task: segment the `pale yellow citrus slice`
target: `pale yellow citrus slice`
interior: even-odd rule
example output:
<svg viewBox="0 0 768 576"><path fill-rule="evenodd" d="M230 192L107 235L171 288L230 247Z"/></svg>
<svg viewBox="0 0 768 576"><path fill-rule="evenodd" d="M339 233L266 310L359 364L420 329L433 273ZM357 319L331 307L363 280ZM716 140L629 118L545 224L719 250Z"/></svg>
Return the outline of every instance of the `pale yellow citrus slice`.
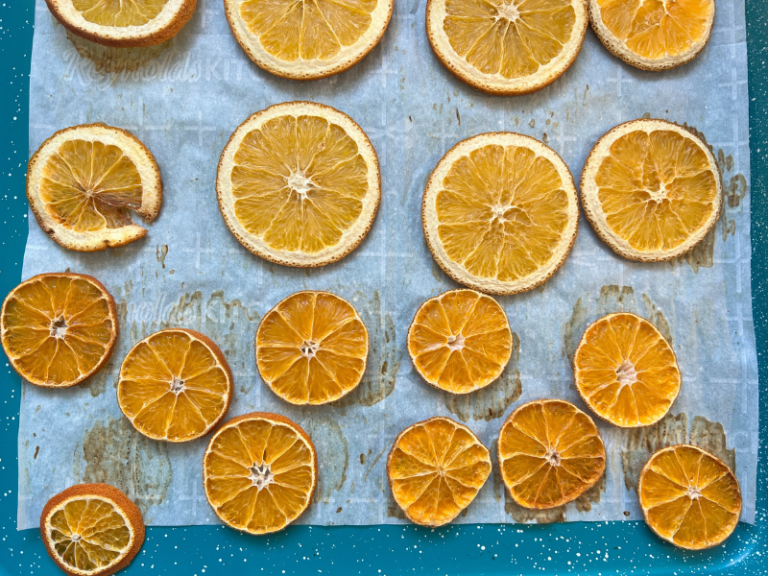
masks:
<svg viewBox="0 0 768 576"><path fill-rule="evenodd" d="M380 201L380 174L376 153L362 129L348 116L328 106L306 102L292 102L273 106L251 116L233 133L221 156L217 176L217 192L220 209L227 225L238 240L253 253L275 263L301 267L321 266L339 260L358 246L371 227Z"/></svg>
<svg viewBox="0 0 768 576"><path fill-rule="evenodd" d="M108 576L128 566L140 550L145 538L145 527L139 508L119 490L106 484L81 484L66 489L49 500L42 511L40 525L42 539L48 553L61 570L71 576Z"/></svg>
<svg viewBox="0 0 768 576"><path fill-rule="evenodd" d="M669 260L686 253L702 240L717 222L722 208L723 196L721 178L717 162L708 146L688 129L663 120L639 119L619 125L601 137L588 156L581 177L581 197L585 215L600 238L618 254L628 259L647 262Z"/></svg>
<svg viewBox="0 0 768 576"><path fill-rule="evenodd" d="M658 536L679 547L692 550L701 550L721 544L732 534L738 522L742 506L742 499L738 480L728 466L715 456L700 448L690 445L675 445L660 450L653 454L645 465L639 477L638 492L640 503L646 522Z"/></svg>
<svg viewBox="0 0 768 576"><path fill-rule="evenodd" d="M216 514L222 521L233 528L253 534L267 534L281 530L301 516L310 505L317 482L318 468L316 451L310 438L301 427L281 415L266 413L251 413L230 420L217 430L210 442L203 459L203 479L206 498Z"/></svg>
<svg viewBox="0 0 768 576"><path fill-rule="evenodd" d="M435 417L411 426L399 434L392 447L387 462L387 473L391 490L395 501L409 519L416 524L435 527L449 523L470 505L490 474L492 467L489 451L469 428L446 417Z"/></svg>
<svg viewBox="0 0 768 576"><path fill-rule="evenodd" d="M422 219L427 243L437 263L454 280L471 288L491 294L513 294L529 290L547 281L564 262L576 238L579 211L575 185L567 166L551 148L530 137L514 133L486 133L459 142L440 161L430 176L423 198Z"/></svg>

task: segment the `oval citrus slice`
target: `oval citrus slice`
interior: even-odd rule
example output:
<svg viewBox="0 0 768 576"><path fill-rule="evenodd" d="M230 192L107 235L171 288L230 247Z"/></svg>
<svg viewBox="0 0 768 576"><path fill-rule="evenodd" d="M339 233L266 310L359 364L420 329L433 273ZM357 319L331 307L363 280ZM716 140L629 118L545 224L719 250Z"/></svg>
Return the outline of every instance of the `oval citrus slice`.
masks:
<svg viewBox="0 0 768 576"><path fill-rule="evenodd" d="M435 417L411 426L399 434L392 447L387 462L387 473L393 497L408 519L417 524L436 527L449 523L471 503L487 479L492 469L489 451L469 428L446 417Z"/></svg>
<svg viewBox="0 0 768 576"><path fill-rule="evenodd" d="M725 541L735 529L741 512L742 500L738 481L728 466L718 458L702 449L691 445L675 445L660 450L653 454L641 471L638 487L639 500L646 522L658 536L681 548L697 550L713 547Z"/></svg>
<svg viewBox="0 0 768 576"><path fill-rule="evenodd" d="M293 404L323 404L335 401L349 393L359 384L365 371L369 345L367 329L353 306L344 299L326 292L303 291L294 294L283 300L265 315L258 328L255 343L257 366L263 380L276 395Z"/></svg>
<svg viewBox="0 0 768 576"><path fill-rule="evenodd" d="M292 102L273 106L251 116L233 133L221 156L217 176L217 192L220 209L227 225L238 240L254 254L278 264L302 267L321 266L338 260L356 248L369 231L380 201L380 174L376 153L362 129L348 116L328 106L305 102Z"/></svg>
<svg viewBox="0 0 768 576"><path fill-rule="evenodd" d="M577 233L579 212L575 186L567 166L552 149L530 137L513 133L486 133L459 142L440 160L429 180L423 197L422 218L427 244L440 267L457 282L480 291L493 294L513 294L529 290L545 282L562 265L574 242Z"/></svg>
<svg viewBox="0 0 768 576"><path fill-rule="evenodd" d="M127 2L116 0L45 0L52 13L63 26L75 34L89 40L103 45L121 48L150 46L162 43L176 35L191 17L194 12L197 0L132 0Z"/></svg>
<svg viewBox="0 0 768 576"><path fill-rule="evenodd" d="M514 95L525 94L541 89L559 78L572 64L581 48L588 23L586 0L427 0L426 24L428 37L433 50L441 62L457 77L468 84L485 92L500 95Z"/></svg>
<svg viewBox="0 0 768 576"><path fill-rule="evenodd" d="M583 335L574 357L574 373L576 387L589 408L602 418L619 427L647 426L655 423L665 416L678 395L681 385L681 375L673 349L664 337L653 324L633 314L619 313L605 316L589 326Z"/></svg>
<svg viewBox="0 0 768 576"><path fill-rule="evenodd" d="M364 58L382 38L392 15L394 0L315 0L311 2L294 2L290 0L273 0L266 2L259 0L224 0L225 12L235 38L246 53L258 66L271 73L282 77L303 80L326 77L346 70Z"/></svg>
<svg viewBox="0 0 768 576"><path fill-rule="evenodd" d="M589 17L593 29L603 44L613 55L638 68L651 71L666 70L689 62L701 52L709 40L714 22L715 0L589 0Z"/></svg>
<svg viewBox="0 0 768 576"><path fill-rule="evenodd" d="M104 286L92 276L70 273L50 273L36 276L22 283L9 293L4 302L0 316L0 327L3 348L13 368L27 381L38 386L58 388L76 385L99 371L111 356L118 334L118 322L114 300Z"/></svg>
<svg viewBox="0 0 768 576"><path fill-rule="evenodd" d="M140 550L145 538L145 527L138 507L119 490L106 484L81 484L69 488L50 499L43 509L40 522L41 537L48 553L61 570L71 576L108 576L128 566Z"/></svg>
<svg viewBox="0 0 768 576"><path fill-rule="evenodd" d="M687 252L700 242L714 226L719 217L723 200L720 172L713 154L702 140L687 129L663 120L639 119L619 125L601 137L588 156L581 177L581 198L585 214L598 236L618 254L628 259L647 262L669 260Z"/></svg>
<svg viewBox="0 0 768 576"><path fill-rule="evenodd" d="M310 438L302 428L287 418L276 414L264 413L251 413L230 420L217 430L210 442L203 459L203 478L206 497L218 517L226 524L236 529L258 535L279 531L297 519L309 507L316 486L318 469L316 452Z"/></svg>
<svg viewBox="0 0 768 576"><path fill-rule="evenodd" d="M457 394L469 393L487 386L499 377L510 358L513 346L512 335L506 315L500 305L490 297L471 290L451 290L424 302L418 310L410 327L407 338L408 352L417 371L428 383L440 389Z"/></svg>
<svg viewBox="0 0 768 576"><path fill-rule="evenodd" d="M40 226L55 241L66 248L81 251L95 251L127 244L145 236L147 230L133 223L130 214L131 210L149 223L159 214L162 197L162 185L159 170L151 153L140 141L127 131L102 124L92 124L72 127L59 131L44 142L30 160L27 176L27 198Z"/></svg>
<svg viewBox="0 0 768 576"><path fill-rule="evenodd" d="M177 328L162 330L147 337L133 347L122 363L117 390L118 406L139 432L152 439L173 442L186 442L202 437L212 430L223 418L230 404L233 392L232 374L224 356L216 344L204 335L189 329Z"/></svg>
<svg viewBox="0 0 768 576"><path fill-rule="evenodd" d="M510 496L521 506L534 509L545 509L560 506L574 500L595 484L604 473L606 460L605 448L598 430L591 418L571 403L561 400L547 400L530 402L518 407L505 422L501 429L498 442L498 456L502 478Z"/></svg>

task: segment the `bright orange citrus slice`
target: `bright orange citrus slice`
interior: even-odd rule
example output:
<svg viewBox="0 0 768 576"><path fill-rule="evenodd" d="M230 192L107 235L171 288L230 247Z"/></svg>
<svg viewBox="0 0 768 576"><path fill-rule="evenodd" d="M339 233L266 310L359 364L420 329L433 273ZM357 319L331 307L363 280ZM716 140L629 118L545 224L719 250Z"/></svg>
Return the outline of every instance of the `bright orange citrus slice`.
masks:
<svg viewBox="0 0 768 576"><path fill-rule="evenodd" d="M452 521L472 502L490 474L492 467L489 451L469 428L446 417L436 417L410 426L397 437L390 452L387 463L387 472L392 493L398 505L412 522L426 526L440 526Z"/></svg>

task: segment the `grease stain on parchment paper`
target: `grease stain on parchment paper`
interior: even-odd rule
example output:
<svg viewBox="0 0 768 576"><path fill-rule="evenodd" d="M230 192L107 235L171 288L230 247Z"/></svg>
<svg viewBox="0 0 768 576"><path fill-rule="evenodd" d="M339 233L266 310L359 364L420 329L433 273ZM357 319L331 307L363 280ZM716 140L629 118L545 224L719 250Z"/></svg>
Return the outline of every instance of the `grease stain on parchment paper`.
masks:
<svg viewBox="0 0 768 576"><path fill-rule="evenodd" d="M156 258L159 263L161 263L163 269L166 269L165 263L165 259L168 253L168 246L165 244L156 246Z"/></svg>
<svg viewBox="0 0 768 576"><path fill-rule="evenodd" d="M341 490L347 479L347 472L349 464L349 453L348 442L338 423L331 417L324 418L316 416L309 416L301 420L301 425L310 437L316 449L319 468L318 483L314 499L323 503L331 503L333 493Z"/></svg>
<svg viewBox="0 0 768 576"><path fill-rule="evenodd" d="M167 444L150 440L136 431L127 419L97 420L84 435L73 456L73 475L77 482L90 483L106 483L123 491L140 508L146 524L153 520L146 515L152 506L161 504L164 500L173 476Z"/></svg>
<svg viewBox="0 0 768 576"><path fill-rule="evenodd" d="M155 46L132 48L125 48L107 47L85 39L67 31L67 37L77 51L80 56L93 62L96 71L104 74L109 73L118 74L122 72L134 72L160 56L172 44L173 39Z"/></svg>

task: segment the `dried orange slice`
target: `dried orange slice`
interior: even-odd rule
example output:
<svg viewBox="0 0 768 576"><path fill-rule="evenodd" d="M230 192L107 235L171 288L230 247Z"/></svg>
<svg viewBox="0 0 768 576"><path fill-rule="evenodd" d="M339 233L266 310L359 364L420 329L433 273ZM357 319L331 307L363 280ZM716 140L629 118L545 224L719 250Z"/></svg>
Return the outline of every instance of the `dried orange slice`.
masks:
<svg viewBox="0 0 768 576"><path fill-rule="evenodd" d="M428 181L423 200L422 217L426 239L433 256L442 269L456 281L471 288L492 294L513 294L529 290L545 282L562 265L574 242L577 233L579 212L575 186L567 166L554 150L530 137L513 133L486 133L459 142L440 160Z"/></svg>
<svg viewBox="0 0 768 576"><path fill-rule="evenodd" d="M512 335L506 315L502 307L493 298L471 290L451 290L424 302L418 310L410 327L407 338L408 352L417 371L428 383L440 389L457 394L466 394L485 387L500 376L510 358L513 347Z"/></svg>
<svg viewBox="0 0 768 576"><path fill-rule="evenodd" d="M369 345L368 332L355 308L346 300L327 292L303 291L294 294L280 302L264 316L258 328L255 343L257 364L261 377L275 394L293 404L323 404L335 401L352 391L359 383L365 371Z"/></svg>
<svg viewBox="0 0 768 576"><path fill-rule="evenodd" d="M719 545L729 537L737 525L742 507L742 499L738 480L728 466L715 456L700 448L690 445L675 445L660 450L653 454L641 471L638 487L639 500L646 522L658 536L681 548L699 550Z"/></svg>
<svg viewBox="0 0 768 576"><path fill-rule="evenodd" d="M629 259L647 262L669 260L689 251L704 238L718 220L723 200L720 172L713 154L702 140L687 129L663 120L639 119L619 125L601 137L588 156L581 178L581 197L585 215L596 232L616 253Z"/></svg>
<svg viewBox="0 0 768 576"><path fill-rule="evenodd" d="M162 185L159 170L151 153L140 141L127 131L102 124L92 124L72 127L59 131L44 142L30 160L27 177L27 198L40 226L56 242L68 249L82 251L95 251L127 244L145 236L148 231L132 222L130 212L135 212L147 222L154 220L159 213L162 197Z"/></svg>
<svg viewBox="0 0 768 576"><path fill-rule="evenodd" d="M572 501L594 485L604 473L606 460L605 448L598 430L591 418L571 403L561 400L551 400L547 399L530 402L518 407L505 422L501 429L498 442L498 456L502 478L509 494L518 504L526 508L541 509L553 508Z"/></svg>
<svg viewBox="0 0 768 576"><path fill-rule="evenodd" d="M256 0L224 0L225 12L235 38L246 53L258 66L271 73L282 77L303 80L326 77L346 70L364 58L382 38L392 15L394 0L315 0L311 2L294 2L290 0L274 0L267 2Z"/></svg>
<svg viewBox="0 0 768 576"><path fill-rule="evenodd" d="M121 48L150 46L162 43L176 35L191 17L194 12L197 0L132 0L128 2L117 0L45 0L52 13L63 26L75 34L89 40L103 45Z"/></svg>
<svg viewBox="0 0 768 576"><path fill-rule="evenodd" d="M647 426L655 423L665 416L678 395L681 385L681 375L674 352L670 344L653 324L631 313L618 313L605 316L589 326L583 335L574 357L574 373L576 387L587 405L600 417L619 427Z"/></svg>
<svg viewBox="0 0 768 576"><path fill-rule="evenodd" d="M500 95L514 95L525 94L541 89L559 78L572 64L581 48L588 23L588 12L586 0L427 0L426 24L429 41L439 60L457 77L468 84L485 92Z"/></svg>
<svg viewBox="0 0 768 576"><path fill-rule="evenodd" d="M81 484L66 489L49 500L42 511L40 525L42 539L48 553L61 570L71 576L108 576L128 566L140 550L145 538L145 527L138 507L119 490L106 484Z"/></svg>
<svg viewBox="0 0 768 576"><path fill-rule="evenodd" d="M203 459L203 478L206 497L218 517L229 526L253 534L265 534L279 531L297 519L310 505L317 482L318 469L316 452L310 438L302 428L287 418L276 414L264 413L251 413L230 420L217 430L210 442Z"/></svg>
<svg viewBox="0 0 768 576"><path fill-rule="evenodd" d="M689 62L701 52L709 40L715 18L715 0L589 0L589 17L593 29L603 44L613 55L638 68L651 71L666 70Z"/></svg>
<svg viewBox="0 0 768 576"><path fill-rule="evenodd" d="M217 192L220 209L227 225L238 240L254 254L278 264L301 267L321 266L339 260L358 246L371 227L380 201L380 174L376 153L364 131L348 116L328 106L306 102L292 102L273 106L251 116L232 135L221 156L217 176Z"/></svg>
<svg viewBox="0 0 768 576"><path fill-rule="evenodd" d="M61 388L76 385L99 371L109 359L118 336L118 322L114 300L104 286L92 276L70 273L50 273L36 276L20 284L10 292L4 301L0 315L0 327L3 348L13 368L28 382L42 387Z"/></svg>
<svg viewBox="0 0 768 576"><path fill-rule="evenodd" d="M227 361L218 346L204 335L189 329L176 328L162 330L145 338L133 347L123 361L120 372L117 391L118 404L121 410L139 432L152 439L173 442L184 442L194 440L207 434L221 421L229 407L233 392L233 377Z"/></svg>
<svg viewBox="0 0 768 576"><path fill-rule="evenodd" d="M452 521L472 502L490 474L492 467L489 451L469 428L446 417L435 417L411 426L399 434L392 447L387 462L387 473L392 494L398 505L412 522L426 526L441 526Z"/></svg>

